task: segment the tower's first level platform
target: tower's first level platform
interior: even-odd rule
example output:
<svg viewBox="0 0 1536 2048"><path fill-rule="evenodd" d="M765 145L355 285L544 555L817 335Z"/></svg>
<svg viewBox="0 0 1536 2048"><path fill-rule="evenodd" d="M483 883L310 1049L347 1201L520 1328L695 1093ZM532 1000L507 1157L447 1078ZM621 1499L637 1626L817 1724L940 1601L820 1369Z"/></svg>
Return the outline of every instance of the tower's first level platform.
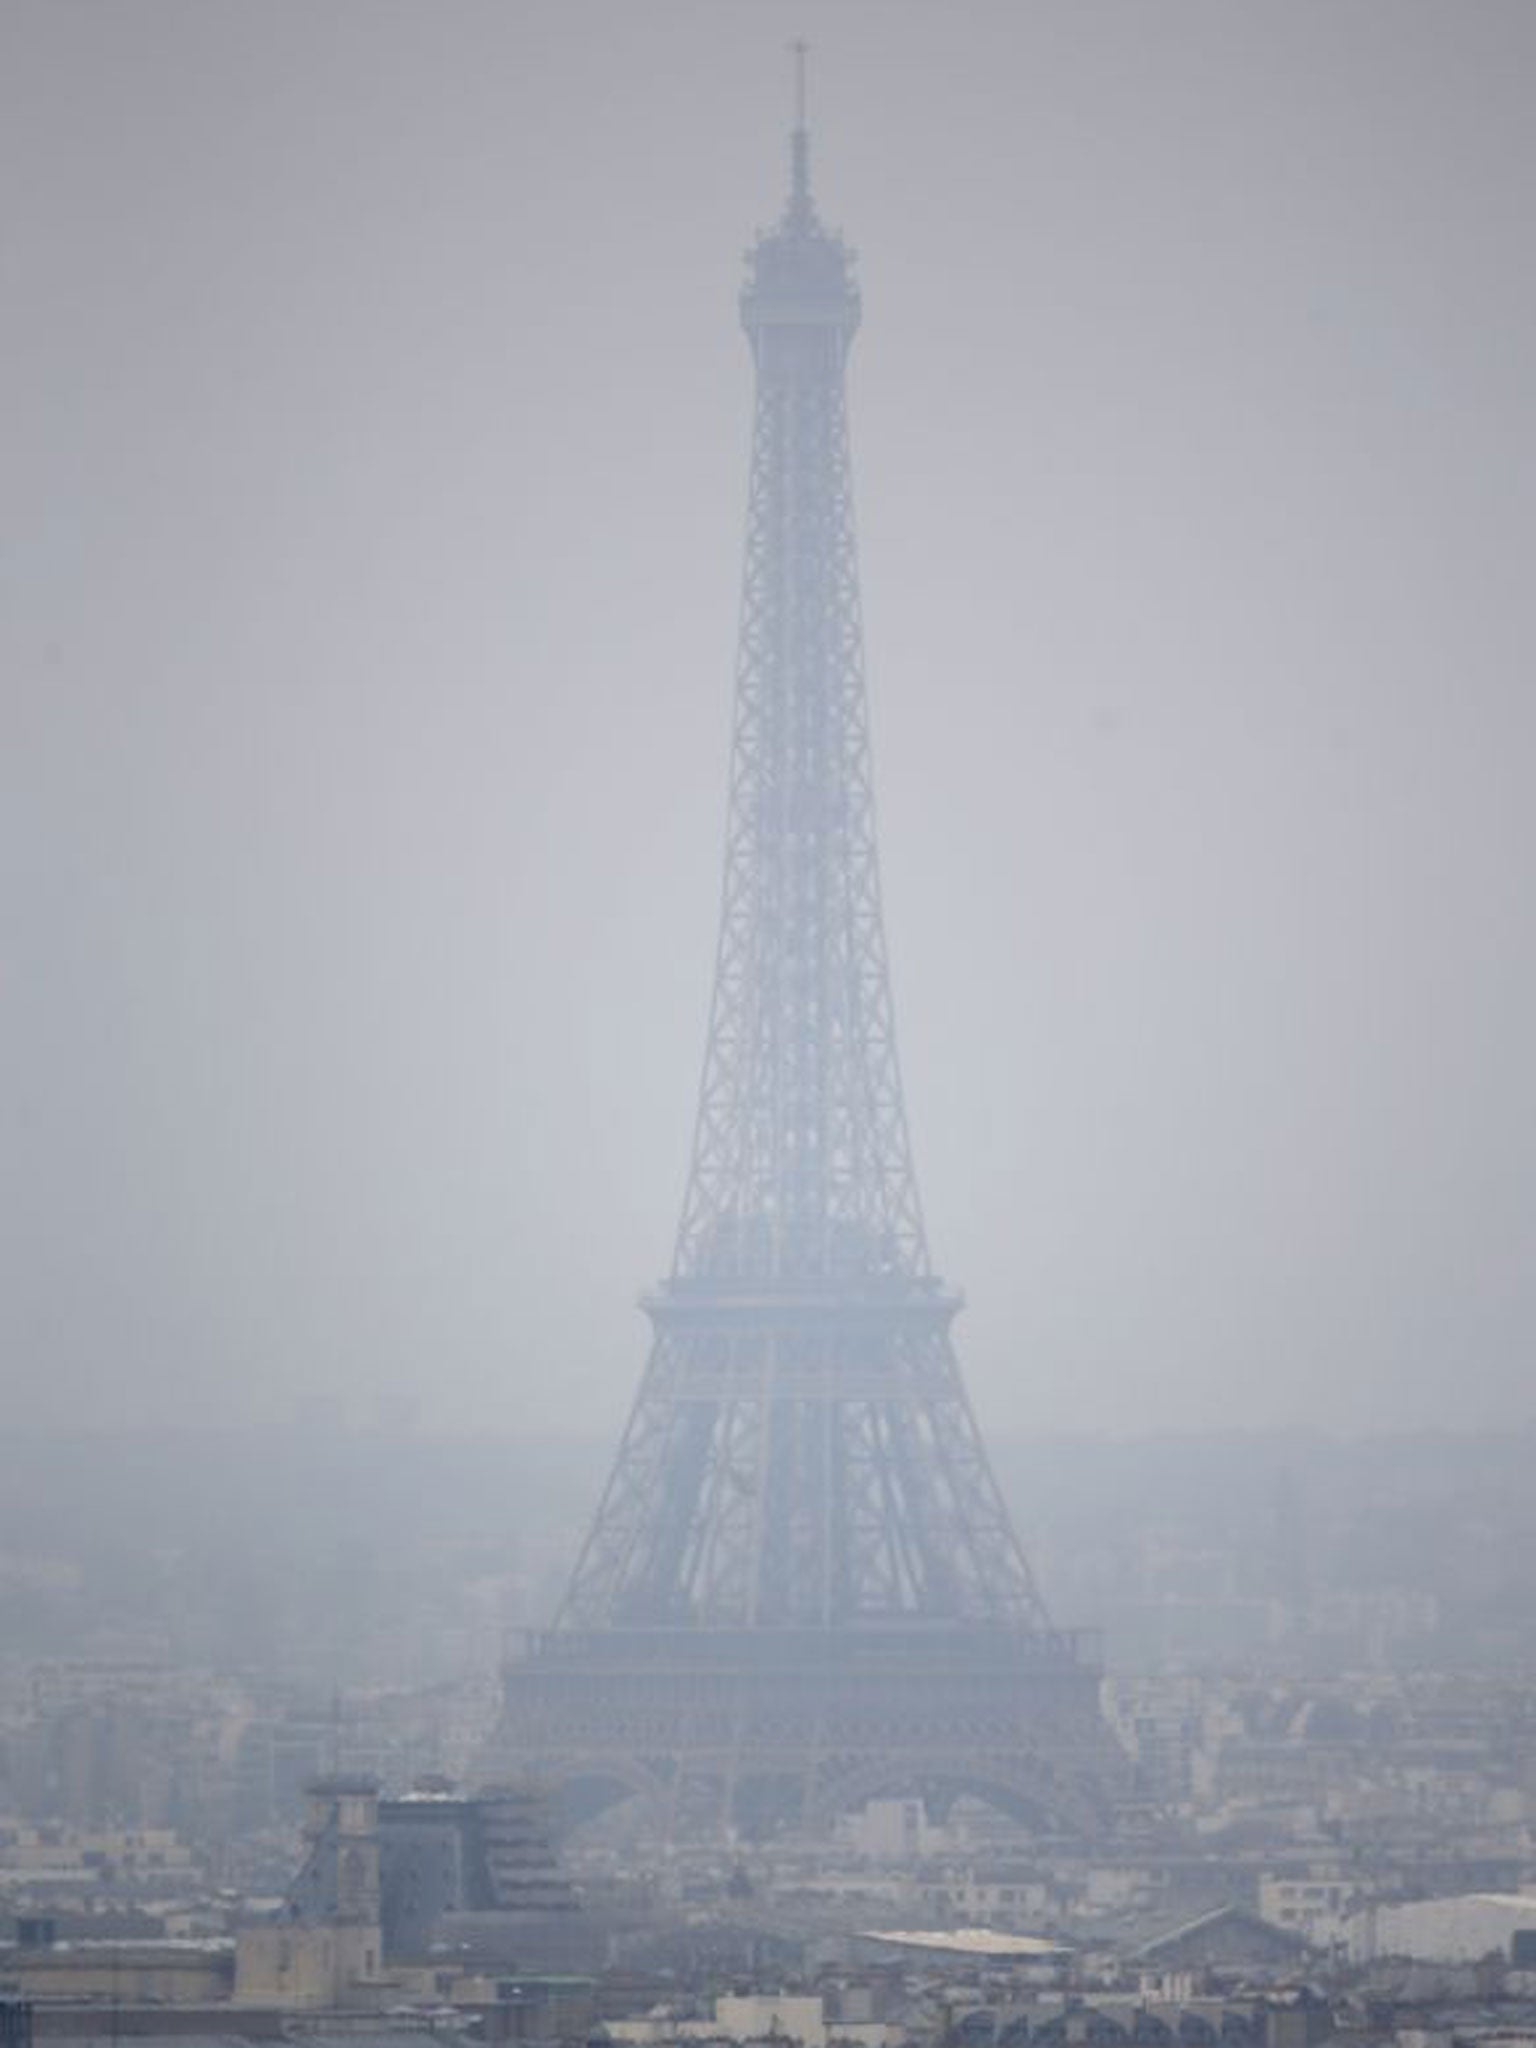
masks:
<svg viewBox="0 0 1536 2048"><path fill-rule="evenodd" d="M614 1629L538 1635L506 1670L503 1717L487 1772L542 1777L572 1819L584 1818L626 1798L640 1798L649 1830L674 1838L719 1834L732 1827L758 1833L784 1823L816 1828L878 1796L922 1796L937 1811L970 1793L1051 1834L1088 1836L1106 1827L1125 1780L1124 1765L1100 1717L1097 1666L1070 1635L943 1624L835 1630Z"/></svg>

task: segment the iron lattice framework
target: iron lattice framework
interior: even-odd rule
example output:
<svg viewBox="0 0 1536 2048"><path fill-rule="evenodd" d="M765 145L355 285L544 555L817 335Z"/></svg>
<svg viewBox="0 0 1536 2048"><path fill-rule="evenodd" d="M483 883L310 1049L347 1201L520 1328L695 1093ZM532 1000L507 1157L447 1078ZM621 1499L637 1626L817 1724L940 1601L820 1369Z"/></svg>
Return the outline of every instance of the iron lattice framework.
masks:
<svg viewBox="0 0 1536 2048"><path fill-rule="evenodd" d="M644 1303L655 1330L651 1356L613 1470L554 1628L508 1676L503 1740L518 1761L661 1795L675 1824L765 1807L813 1815L869 1789L973 1783L1017 1804L1080 1820L1105 1762L1091 1670L1049 1622L984 1452L950 1344L957 1299L933 1275L916 1188L897 1057L877 857L844 389L845 360L861 312L849 251L820 225L810 199L804 119L794 132L792 195L778 228L757 240L741 305L757 377L722 912L697 1128L671 1277Z"/></svg>

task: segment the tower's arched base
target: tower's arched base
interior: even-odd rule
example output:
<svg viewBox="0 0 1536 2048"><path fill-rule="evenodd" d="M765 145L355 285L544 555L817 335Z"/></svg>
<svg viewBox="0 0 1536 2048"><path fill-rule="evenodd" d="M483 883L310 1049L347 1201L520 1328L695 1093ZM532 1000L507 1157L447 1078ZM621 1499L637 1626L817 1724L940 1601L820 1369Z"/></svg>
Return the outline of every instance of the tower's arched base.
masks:
<svg viewBox="0 0 1536 2048"><path fill-rule="evenodd" d="M1124 1771L1098 1706L1098 1672L1068 1636L944 1625L841 1631L610 1630L538 1636L505 1674L505 1705L491 1766L544 1779L572 1821L635 1797L637 1825L663 1838L766 1837L789 1827L817 1829L879 1796L921 1796L940 1811L962 1795L978 1797L1042 1831L1089 1839L1107 1829Z"/></svg>

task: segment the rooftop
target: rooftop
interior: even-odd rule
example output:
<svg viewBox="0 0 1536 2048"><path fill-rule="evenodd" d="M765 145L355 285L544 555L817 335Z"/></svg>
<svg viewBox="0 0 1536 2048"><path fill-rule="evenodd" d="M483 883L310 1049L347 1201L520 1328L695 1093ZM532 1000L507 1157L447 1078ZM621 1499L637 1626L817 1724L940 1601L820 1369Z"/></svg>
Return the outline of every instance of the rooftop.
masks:
<svg viewBox="0 0 1536 2048"><path fill-rule="evenodd" d="M949 1930L915 1931L867 1931L861 1938L887 1945L974 1956L1025 1959L1045 1959L1068 1955L1071 1951L1066 1945L1040 1937L1007 1933L987 1927Z"/></svg>

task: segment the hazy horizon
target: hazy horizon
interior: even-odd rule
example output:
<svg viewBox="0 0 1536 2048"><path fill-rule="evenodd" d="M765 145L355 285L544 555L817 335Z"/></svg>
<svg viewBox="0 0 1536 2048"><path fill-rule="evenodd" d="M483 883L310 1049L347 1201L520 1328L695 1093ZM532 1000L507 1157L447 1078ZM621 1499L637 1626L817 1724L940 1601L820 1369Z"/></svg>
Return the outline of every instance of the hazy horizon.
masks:
<svg viewBox="0 0 1536 2048"><path fill-rule="evenodd" d="M908 1105L934 1256L969 1301L956 1336L989 1435L1527 1426L1536 1313L1536 931L1531 917L1536 297L1530 254L1536 13L1522 4L914 4L606 5L13 0L0 17L0 363L10 413L1 552L0 908L6 969L0 1338L18 1427L286 1424L310 1404L356 1424L617 1437L647 1345L635 1297L667 1268L692 1129L717 909L752 379L735 307L743 248L783 201L791 35L812 42L813 179L822 213L858 247L865 309L849 378L883 872Z"/></svg>

